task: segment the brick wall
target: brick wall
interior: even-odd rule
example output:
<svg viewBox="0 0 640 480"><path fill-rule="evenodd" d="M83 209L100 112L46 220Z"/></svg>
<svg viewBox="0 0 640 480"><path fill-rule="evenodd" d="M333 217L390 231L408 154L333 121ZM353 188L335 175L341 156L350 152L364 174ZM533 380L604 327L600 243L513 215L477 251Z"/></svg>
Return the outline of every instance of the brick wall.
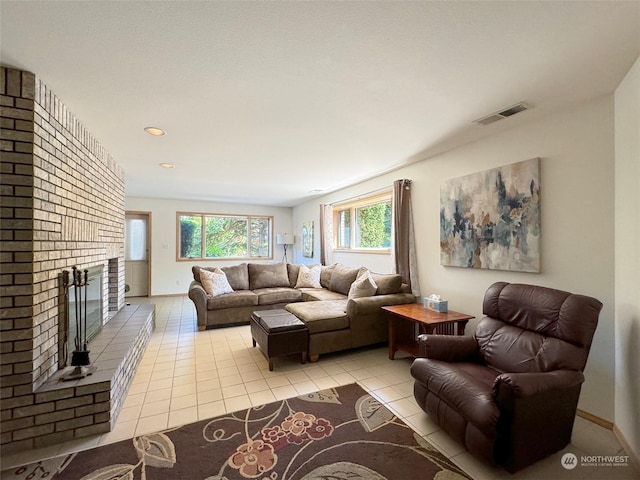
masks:
<svg viewBox="0 0 640 480"><path fill-rule="evenodd" d="M18 440L28 447L31 438L40 434L37 423L44 421L39 415L56 412L36 412L26 416L20 406L35 404L36 391L58 368L58 349L61 271L75 265L82 269L104 264L103 307L106 322L110 311L119 310L124 304L124 174L110 155L39 78L28 72L0 67L0 152L1 193L0 202L0 294L2 311L0 315L0 390L2 402L0 409L1 446Z"/></svg>

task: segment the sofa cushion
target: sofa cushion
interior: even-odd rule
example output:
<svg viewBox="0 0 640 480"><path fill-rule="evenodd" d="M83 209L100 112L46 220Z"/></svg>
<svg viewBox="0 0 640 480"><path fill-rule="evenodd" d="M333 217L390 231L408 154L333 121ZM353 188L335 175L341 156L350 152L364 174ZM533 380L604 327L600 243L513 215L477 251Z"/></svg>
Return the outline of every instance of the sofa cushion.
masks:
<svg viewBox="0 0 640 480"><path fill-rule="evenodd" d="M270 288L265 288L253 290L253 293L257 295L259 305L266 305L289 302L297 302L302 300L302 293L298 290L287 287L272 287Z"/></svg>
<svg viewBox="0 0 640 480"><path fill-rule="evenodd" d="M278 287L288 287L290 286L286 263L269 264L260 264L248 263L249 278L249 288L252 290L263 288Z"/></svg>
<svg viewBox="0 0 640 480"><path fill-rule="evenodd" d="M197 266L192 266L192 273L195 281L201 283L200 273L200 269L203 267Z"/></svg>
<svg viewBox="0 0 640 480"><path fill-rule="evenodd" d="M243 290L239 291L236 291L214 297L207 297L207 310L217 310L227 308L238 307L253 306L258 305L258 296L249 290Z"/></svg>
<svg viewBox="0 0 640 480"><path fill-rule="evenodd" d="M341 293L345 295L348 295L351 285L355 280L360 269L351 269L339 264L334 269L331 276L330 290Z"/></svg>
<svg viewBox="0 0 640 480"><path fill-rule="evenodd" d="M349 320L346 311L346 300L333 300L335 301L311 302L294 303L286 306L285 309L292 313L307 325L310 334L339 330L345 329L349 327Z"/></svg>
<svg viewBox="0 0 640 480"><path fill-rule="evenodd" d="M411 374L432 393L449 405L465 419L471 423L488 436L494 436L497 422L500 413L493 395L492 387L499 372L482 365L465 362L450 363L431 359L420 358L415 361L411 368Z"/></svg>
<svg viewBox="0 0 640 480"><path fill-rule="evenodd" d="M230 285L235 290L249 290L249 277L247 263L243 263L239 265L222 267L221 269L226 275Z"/></svg>
<svg viewBox="0 0 640 480"><path fill-rule="evenodd" d="M305 265L300 265L299 272L295 288L321 288L320 280L321 270L321 266L317 265L313 266L310 268Z"/></svg>
<svg viewBox="0 0 640 480"><path fill-rule="evenodd" d="M321 275L320 279L321 285L324 288L330 288L331 277L333 272L333 271L337 265L338 264L333 264L329 266L322 266L321 269Z"/></svg>
<svg viewBox="0 0 640 480"><path fill-rule="evenodd" d="M402 285L402 277L397 274L380 274L371 272L371 275L378 288L377 287L376 295L383 295L399 293L401 289Z"/></svg>
<svg viewBox="0 0 640 480"><path fill-rule="evenodd" d="M377 289L377 285L373 279L370 272L366 269L362 269L358 275L356 279L352 284L349 291L348 295L348 299L367 297L375 295Z"/></svg>
<svg viewBox="0 0 640 480"><path fill-rule="evenodd" d="M343 300L347 298L346 295L323 288L303 288L299 290L302 292L302 301L314 301L337 300Z"/></svg>
<svg viewBox="0 0 640 480"><path fill-rule="evenodd" d="M216 296L233 292L233 290L229 283L225 274L222 270L218 269L213 270L215 271L201 270L200 273L201 282L207 294L215 297Z"/></svg>
<svg viewBox="0 0 640 480"><path fill-rule="evenodd" d="M298 274L299 274L300 264L291 264L287 263L287 269L289 281L289 286L294 289L297 282Z"/></svg>

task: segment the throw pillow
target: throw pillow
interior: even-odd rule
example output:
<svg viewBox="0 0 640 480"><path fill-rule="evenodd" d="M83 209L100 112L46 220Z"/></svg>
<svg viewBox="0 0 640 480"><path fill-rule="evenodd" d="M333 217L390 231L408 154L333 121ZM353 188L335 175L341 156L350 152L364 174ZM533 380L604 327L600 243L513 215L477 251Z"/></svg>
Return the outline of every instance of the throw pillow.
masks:
<svg viewBox="0 0 640 480"><path fill-rule="evenodd" d="M233 292L233 290L230 285L224 272L220 269L216 269L212 272L201 268L200 273L201 282L208 295L215 296Z"/></svg>
<svg viewBox="0 0 640 480"><path fill-rule="evenodd" d="M367 297L375 295L377 288L377 286L371 275L371 273L367 270L362 270L356 279L352 284L349 291L348 295L348 299L352 299L356 298Z"/></svg>
<svg viewBox="0 0 640 480"><path fill-rule="evenodd" d="M322 288L321 284L320 284L321 266L317 265L310 268L305 265L300 265L297 282L294 288Z"/></svg>

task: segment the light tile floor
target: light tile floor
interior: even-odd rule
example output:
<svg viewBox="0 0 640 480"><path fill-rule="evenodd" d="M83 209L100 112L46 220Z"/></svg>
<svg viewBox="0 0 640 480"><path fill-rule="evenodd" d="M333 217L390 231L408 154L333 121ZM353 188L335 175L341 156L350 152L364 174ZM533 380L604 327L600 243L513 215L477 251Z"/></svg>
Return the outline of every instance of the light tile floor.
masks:
<svg viewBox="0 0 640 480"><path fill-rule="evenodd" d="M574 470L565 470L559 461L564 453L572 453L579 457L589 455L626 455L612 432L580 418L576 418L572 442L567 448L513 475L480 462L466 452L423 413L413 399L413 382L409 372L411 358L388 359L387 348L372 348L321 356L319 362L302 365L296 356L275 359L273 372L269 372L266 360L257 348L252 348L249 326L235 327L197 332L194 306L187 297L155 297L151 299L130 299L131 303L156 303L156 328L133 381L114 429L109 433L36 450L28 451L2 458L2 469L66 453L82 450L183 424L258 405L348 383L357 382L476 480L511 479L583 479L587 480L638 479L640 475L630 464L626 467L603 467L579 465Z"/></svg>

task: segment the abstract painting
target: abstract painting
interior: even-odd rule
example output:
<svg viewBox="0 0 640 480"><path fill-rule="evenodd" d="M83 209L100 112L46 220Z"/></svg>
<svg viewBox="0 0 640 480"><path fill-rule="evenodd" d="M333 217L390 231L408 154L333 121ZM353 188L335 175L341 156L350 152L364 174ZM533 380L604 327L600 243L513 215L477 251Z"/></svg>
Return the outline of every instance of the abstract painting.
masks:
<svg viewBox="0 0 640 480"><path fill-rule="evenodd" d="M303 222L302 237L302 241L303 257L309 258L313 258L313 245L314 241L313 234L314 234L313 230L314 228L313 221Z"/></svg>
<svg viewBox="0 0 640 480"><path fill-rule="evenodd" d="M540 272L540 211L539 158L524 161L445 181L441 186L440 230L441 264L446 266L526 272Z"/></svg>

